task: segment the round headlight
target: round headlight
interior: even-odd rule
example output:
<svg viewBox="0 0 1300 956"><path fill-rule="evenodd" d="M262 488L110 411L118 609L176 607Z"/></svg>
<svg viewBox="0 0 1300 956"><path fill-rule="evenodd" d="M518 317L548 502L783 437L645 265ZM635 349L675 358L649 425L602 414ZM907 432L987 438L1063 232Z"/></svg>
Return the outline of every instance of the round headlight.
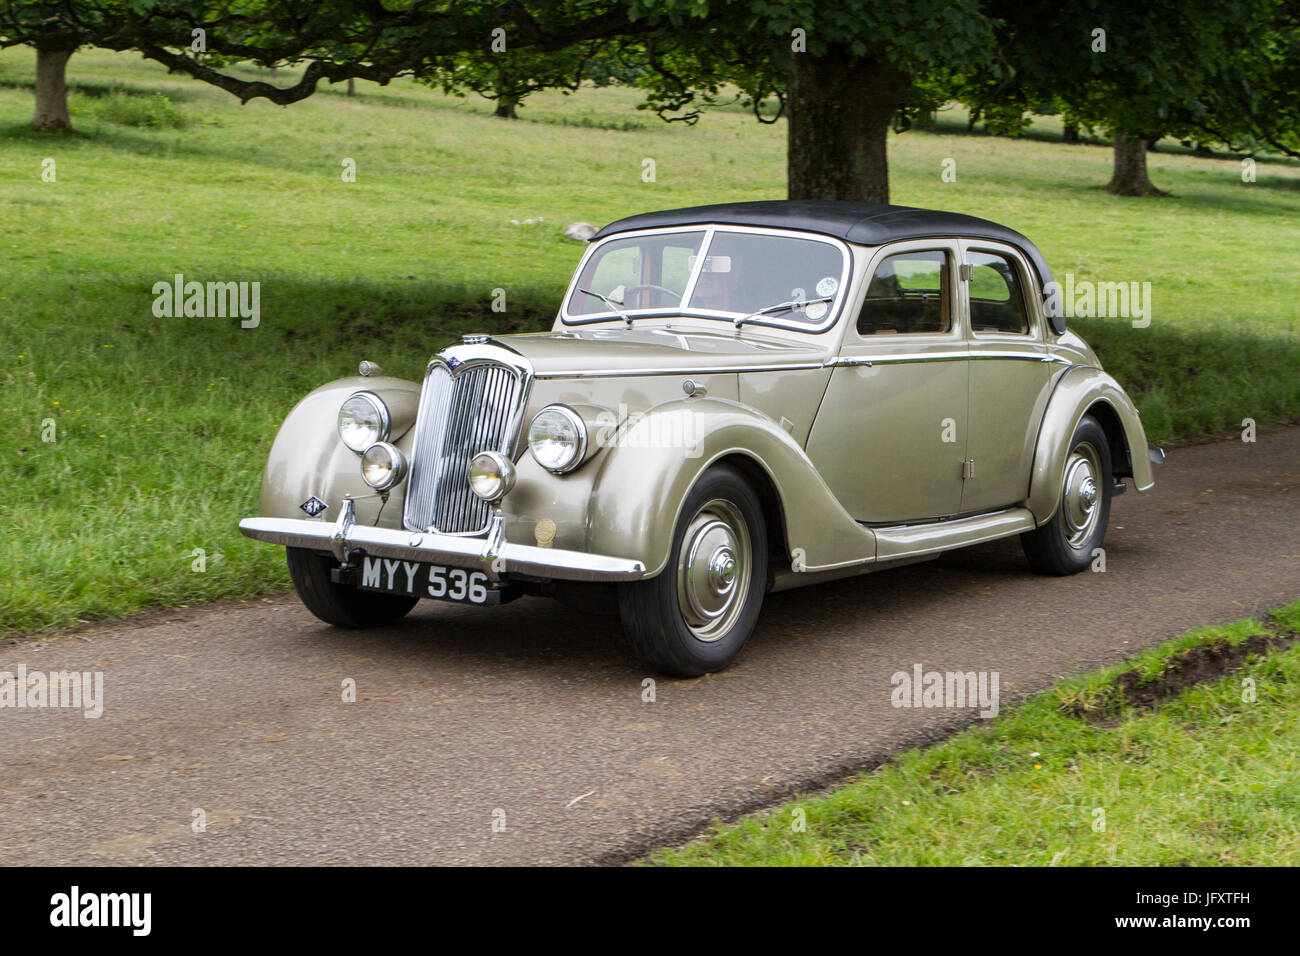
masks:
<svg viewBox="0 0 1300 956"><path fill-rule="evenodd" d="M407 462L401 451L391 444L381 441L371 445L362 455L361 466L363 480L371 487L381 491L391 488L405 477L407 470Z"/></svg>
<svg viewBox="0 0 1300 956"><path fill-rule="evenodd" d="M493 451L486 451L478 454L471 460L468 471L468 480L471 490L479 497L490 502L497 501L508 493L515 481L515 467L508 457Z"/></svg>
<svg viewBox="0 0 1300 956"><path fill-rule="evenodd" d="M528 434L529 447L534 457L542 466L555 473L563 473L571 470L583 461L587 446L587 431L584 421L574 410L562 405L551 405L541 410L532 420Z"/></svg>
<svg viewBox="0 0 1300 956"><path fill-rule="evenodd" d="M388 439L390 421L388 409L381 399L372 392L361 391L353 394L341 405L338 417L338 430L341 439L349 449L359 454L375 443Z"/></svg>

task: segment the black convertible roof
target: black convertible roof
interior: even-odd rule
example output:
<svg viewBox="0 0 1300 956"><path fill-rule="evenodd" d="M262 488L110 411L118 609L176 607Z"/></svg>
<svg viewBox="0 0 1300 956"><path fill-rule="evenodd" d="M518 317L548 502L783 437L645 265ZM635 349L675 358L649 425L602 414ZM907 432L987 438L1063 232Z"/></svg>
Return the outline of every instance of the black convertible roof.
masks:
<svg viewBox="0 0 1300 956"><path fill-rule="evenodd" d="M862 245L877 245L894 240L956 237L1001 241L1020 249L1032 263L1044 288L1054 278L1038 247L1019 232L990 221L963 214L901 206L841 201L771 200L708 205L637 214L608 224L592 237L593 241L614 234L635 230L709 224L781 228L819 233ZM1049 318L1058 333L1065 330L1064 316L1052 314L1061 310L1047 306Z"/></svg>

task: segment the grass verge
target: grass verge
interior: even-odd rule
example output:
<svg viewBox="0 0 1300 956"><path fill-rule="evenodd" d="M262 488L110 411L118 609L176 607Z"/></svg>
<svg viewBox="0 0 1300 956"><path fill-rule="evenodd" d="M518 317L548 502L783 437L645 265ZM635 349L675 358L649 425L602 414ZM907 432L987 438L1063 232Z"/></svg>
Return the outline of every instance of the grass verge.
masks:
<svg viewBox="0 0 1300 956"><path fill-rule="evenodd" d="M1273 613L1269 619L1199 629L1112 667L1064 682L933 748L908 750L840 788L714 828L688 845L655 853L648 862L660 865L1139 865L1300 865L1300 644L1300 600Z"/></svg>

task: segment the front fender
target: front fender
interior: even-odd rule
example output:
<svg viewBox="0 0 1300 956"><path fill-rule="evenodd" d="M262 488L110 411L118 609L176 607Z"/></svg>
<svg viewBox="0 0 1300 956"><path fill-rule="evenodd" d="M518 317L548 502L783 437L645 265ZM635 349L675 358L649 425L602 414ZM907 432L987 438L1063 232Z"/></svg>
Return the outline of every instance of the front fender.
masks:
<svg viewBox="0 0 1300 956"><path fill-rule="evenodd" d="M659 573L667 564L682 503L702 473L719 460L733 455L746 457L765 473L777 496L794 569L812 571L875 560L875 536L842 507L798 444L779 425L737 402L716 398L697 398L666 402L621 428L602 457L592 487L587 519L587 551L635 558L646 564L647 576Z"/></svg>
<svg viewBox="0 0 1300 956"><path fill-rule="evenodd" d="M1051 395L1038 435L1026 505L1040 525L1052 517L1059 506L1069 442L1081 419L1092 410L1106 428L1114 446L1116 436L1127 458L1136 489L1141 492L1150 488L1154 483L1145 434L1138 412L1127 394L1110 375L1095 367L1073 366L1062 373ZM1123 462L1115 461L1117 469Z"/></svg>
<svg viewBox="0 0 1300 956"><path fill-rule="evenodd" d="M389 440L409 456L421 386L416 383L392 377L350 377L327 383L308 394L291 410L276 434L263 475L260 502L260 516L304 518L299 506L313 495L326 503L329 509L319 516L321 521L332 521L338 516L344 494L363 499L356 503L358 523L374 524L381 511L378 499L364 497L374 494L361 478L359 456L344 445L338 435L337 420L339 408L349 395L363 389L377 393L389 408L391 423ZM381 526L401 528L405 481L395 488L382 512Z"/></svg>

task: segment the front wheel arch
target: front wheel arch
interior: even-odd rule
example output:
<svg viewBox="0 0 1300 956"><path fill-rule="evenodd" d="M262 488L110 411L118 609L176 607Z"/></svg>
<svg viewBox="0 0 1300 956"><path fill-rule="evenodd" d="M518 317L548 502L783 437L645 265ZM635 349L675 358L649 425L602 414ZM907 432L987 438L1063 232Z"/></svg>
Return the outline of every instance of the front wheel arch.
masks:
<svg viewBox="0 0 1300 956"><path fill-rule="evenodd" d="M705 471L686 496L674 524L668 564L655 577L619 584L619 608L624 634L640 662L658 672L679 677L693 677L727 668L745 645L757 621L767 587L769 561L766 523L760 496L743 472L731 465L714 465ZM729 572L716 579L713 559L720 554L729 559ZM732 525L719 531L717 524Z"/></svg>

